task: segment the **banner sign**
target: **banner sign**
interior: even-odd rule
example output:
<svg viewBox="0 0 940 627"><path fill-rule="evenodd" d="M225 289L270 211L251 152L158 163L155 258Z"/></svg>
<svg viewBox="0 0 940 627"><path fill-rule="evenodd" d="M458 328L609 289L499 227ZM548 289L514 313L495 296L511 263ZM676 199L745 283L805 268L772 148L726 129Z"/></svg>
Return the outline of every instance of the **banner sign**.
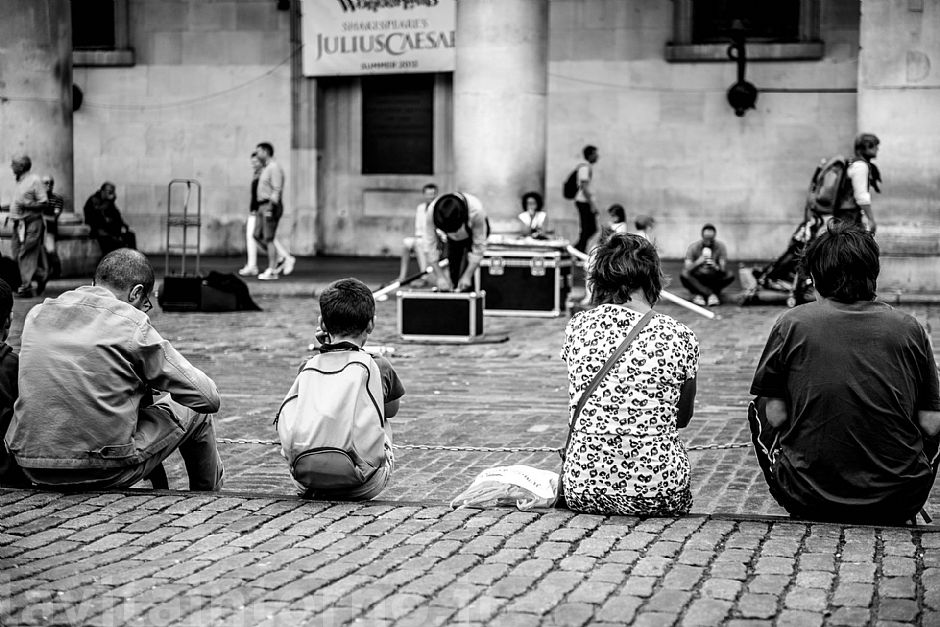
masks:
<svg viewBox="0 0 940 627"><path fill-rule="evenodd" d="M453 71L455 66L456 0L302 0L303 71L305 76L322 76L440 72Z"/></svg>

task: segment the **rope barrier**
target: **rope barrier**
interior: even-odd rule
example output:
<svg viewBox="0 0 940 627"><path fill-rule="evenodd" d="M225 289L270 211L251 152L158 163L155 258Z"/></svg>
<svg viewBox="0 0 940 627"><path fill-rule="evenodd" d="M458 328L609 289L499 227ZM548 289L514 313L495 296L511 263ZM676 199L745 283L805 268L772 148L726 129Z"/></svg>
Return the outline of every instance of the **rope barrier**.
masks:
<svg viewBox="0 0 940 627"><path fill-rule="evenodd" d="M415 450L461 452L482 452L489 453L493 452L508 453L524 452L539 453L557 453L561 452L561 447L493 447L471 446L432 445L418 444L393 444L393 448L403 450ZM732 442L721 444L693 445L685 447L689 451L714 450L725 449L748 448L752 446L750 442ZM224 444L254 444L279 446L280 442L272 440L248 439L218 438L216 442Z"/></svg>

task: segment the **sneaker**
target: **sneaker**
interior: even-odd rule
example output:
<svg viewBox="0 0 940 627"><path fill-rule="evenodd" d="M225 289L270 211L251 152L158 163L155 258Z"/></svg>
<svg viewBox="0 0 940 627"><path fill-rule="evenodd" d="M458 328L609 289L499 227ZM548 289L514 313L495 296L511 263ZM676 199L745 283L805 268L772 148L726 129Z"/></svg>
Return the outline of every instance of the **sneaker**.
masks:
<svg viewBox="0 0 940 627"><path fill-rule="evenodd" d="M239 275L244 276L249 276L258 275L259 271L257 266L251 266L247 265L237 271Z"/></svg>
<svg viewBox="0 0 940 627"><path fill-rule="evenodd" d="M719 297L715 294L710 294L707 300L707 306L712 307L717 306L721 304Z"/></svg>
<svg viewBox="0 0 940 627"><path fill-rule="evenodd" d="M699 306L706 306L706 301L704 297L700 295L695 295L692 299L692 303Z"/></svg>
<svg viewBox="0 0 940 627"><path fill-rule="evenodd" d="M16 295L21 298L32 298L34 295L31 286L27 285L23 285L16 290Z"/></svg>
<svg viewBox="0 0 940 627"><path fill-rule="evenodd" d="M286 276L290 275L293 271L296 263L296 257L289 255L283 262L283 274Z"/></svg>
<svg viewBox="0 0 940 627"><path fill-rule="evenodd" d="M278 272L269 268L262 273L256 277L260 280L276 280L280 278Z"/></svg>

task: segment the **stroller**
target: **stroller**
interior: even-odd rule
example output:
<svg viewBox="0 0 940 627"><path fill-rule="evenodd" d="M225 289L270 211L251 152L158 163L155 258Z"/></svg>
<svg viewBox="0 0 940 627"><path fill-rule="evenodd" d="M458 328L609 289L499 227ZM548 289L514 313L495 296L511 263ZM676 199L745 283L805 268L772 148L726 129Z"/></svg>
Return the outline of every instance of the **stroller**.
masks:
<svg viewBox="0 0 940 627"><path fill-rule="evenodd" d="M800 265L800 258L805 247L815 239L824 223L824 218L806 208L804 221L798 226L791 236L786 250L777 259L761 268L742 267L739 271L741 284L745 288L741 305L752 305L760 302L761 291L768 291L787 294L786 303L789 308L808 301L812 285L808 277L803 274Z"/></svg>

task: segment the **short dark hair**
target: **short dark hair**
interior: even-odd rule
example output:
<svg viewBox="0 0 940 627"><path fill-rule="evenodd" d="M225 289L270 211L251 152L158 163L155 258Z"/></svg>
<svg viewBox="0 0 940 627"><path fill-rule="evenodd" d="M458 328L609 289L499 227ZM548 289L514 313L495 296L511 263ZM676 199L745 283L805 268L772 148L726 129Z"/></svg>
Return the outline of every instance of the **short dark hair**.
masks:
<svg viewBox="0 0 940 627"><path fill-rule="evenodd" d="M10 317L13 306L13 292L11 286L5 281L0 278L0 330Z"/></svg>
<svg viewBox="0 0 940 627"><path fill-rule="evenodd" d="M364 283L354 278L345 278L333 282L323 290L319 297L320 313L327 332L333 335L357 335L366 331L375 314L375 301L371 291Z"/></svg>
<svg viewBox="0 0 940 627"><path fill-rule="evenodd" d="M620 204L612 204L608 209L608 214L616 218L619 223L626 222L626 215L624 207Z"/></svg>
<svg viewBox="0 0 940 627"><path fill-rule="evenodd" d="M526 211L527 209L526 205L529 198L533 198L536 203L536 210L539 211L543 209L544 203L542 195L535 191L531 191L523 194L521 198L521 204L523 211Z"/></svg>
<svg viewBox="0 0 940 627"><path fill-rule="evenodd" d="M462 196L452 193L448 193L439 197L434 201L433 216L434 226L446 233L453 233L459 230L460 227L467 223L469 216L469 209L465 200Z"/></svg>
<svg viewBox="0 0 940 627"><path fill-rule="evenodd" d="M655 225L655 219L651 216L641 214L636 217L634 223L636 230L644 230L651 227Z"/></svg>
<svg viewBox="0 0 940 627"><path fill-rule="evenodd" d="M588 159L590 155L597 152L597 147L593 145L586 145L583 149L582 153L584 158Z"/></svg>
<svg viewBox="0 0 940 627"><path fill-rule="evenodd" d="M715 232L717 235L717 230L715 226L713 224L709 223L705 223L702 228L701 231L703 234L705 230L711 230Z"/></svg>
<svg viewBox="0 0 940 627"><path fill-rule="evenodd" d="M262 142L257 144L256 148L260 148L266 151L270 156L274 157L274 148L270 143L266 142Z"/></svg>
<svg viewBox="0 0 940 627"><path fill-rule="evenodd" d="M804 270L813 280L817 294L828 299L846 303L875 300L877 280L880 271L879 248L872 234L860 227L837 220L831 220L824 233L808 245L801 260Z"/></svg>
<svg viewBox="0 0 940 627"><path fill-rule="evenodd" d="M147 257L138 251L127 248L120 248L109 253L98 263L94 279L95 284L106 285L124 291L132 289L136 285L143 284L146 294L152 292L155 282L154 271Z"/></svg>
<svg viewBox="0 0 940 627"><path fill-rule="evenodd" d="M871 133L861 133L855 138L854 147L855 151L858 152L865 149L880 145L880 141L878 137Z"/></svg>
<svg viewBox="0 0 940 627"><path fill-rule="evenodd" d="M428 183L423 186L422 191L426 191L430 189L436 192L438 188L437 184L433 183Z"/></svg>
<svg viewBox="0 0 940 627"><path fill-rule="evenodd" d="M664 279L658 254L654 246L645 238L632 234L614 234L605 242L597 247L594 252L594 259L589 278L593 292L593 301L595 305L612 303L619 304L631 301L629 293L640 288L651 305L658 301Z"/></svg>

